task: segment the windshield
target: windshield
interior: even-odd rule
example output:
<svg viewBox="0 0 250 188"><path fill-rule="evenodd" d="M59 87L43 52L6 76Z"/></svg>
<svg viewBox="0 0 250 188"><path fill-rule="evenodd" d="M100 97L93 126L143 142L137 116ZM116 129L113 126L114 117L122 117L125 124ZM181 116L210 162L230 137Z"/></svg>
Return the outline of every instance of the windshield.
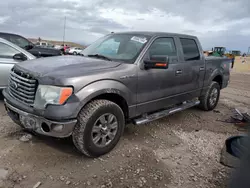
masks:
<svg viewBox="0 0 250 188"><path fill-rule="evenodd" d="M105 56L112 60L120 61L128 63L133 63L143 48L149 40L151 38L148 36L143 35L137 34L139 35L131 34L112 34L101 38L86 48L81 52L82 55L87 56L96 55L96 54L100 55Z"/></svg>

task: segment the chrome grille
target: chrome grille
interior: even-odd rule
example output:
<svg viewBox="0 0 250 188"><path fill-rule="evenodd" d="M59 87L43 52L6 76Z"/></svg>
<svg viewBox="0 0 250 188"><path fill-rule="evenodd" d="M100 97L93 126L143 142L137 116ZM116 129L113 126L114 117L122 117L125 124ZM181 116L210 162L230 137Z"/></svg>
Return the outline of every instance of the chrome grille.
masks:
<svg viewBox="0 0 250 188"><path fill-rule="evenodd" d="M37 86L37 81L28 74L19 71L13 70L10 73L9 83L9 87L8 87L10 95L11 95L16 99L24 103L32 106L34 104L35 94Z"/></svg>

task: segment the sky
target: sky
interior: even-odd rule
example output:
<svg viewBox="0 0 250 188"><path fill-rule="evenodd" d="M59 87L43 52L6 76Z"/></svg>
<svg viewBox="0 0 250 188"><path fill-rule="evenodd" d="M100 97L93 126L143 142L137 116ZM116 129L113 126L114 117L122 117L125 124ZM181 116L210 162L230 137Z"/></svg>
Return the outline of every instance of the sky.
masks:
<svg viewBox="0 0 250 188"><path fill-rule="evenodd" d="M181 33L195 35L199 37L204 50L208 50L215 46L224 46L229 50L240 50L243 52L247 52L250 45L250 0L157 0L0 0L0 31L16 33L20 34L26 37L30 37L46 39L63 40L64 22L66 16L66 21L65 40L85 44L90 44L98 38L111 32L128 31L155 31Z"/></svg>

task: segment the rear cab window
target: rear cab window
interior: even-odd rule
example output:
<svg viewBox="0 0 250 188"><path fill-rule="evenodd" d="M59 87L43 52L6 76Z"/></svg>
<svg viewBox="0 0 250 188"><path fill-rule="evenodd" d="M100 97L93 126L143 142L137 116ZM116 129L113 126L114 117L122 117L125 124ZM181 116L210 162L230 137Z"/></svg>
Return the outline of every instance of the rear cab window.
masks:
<svg viewBox="0 0 250 188"><path fill-rule="evenodd" d="M180 41L181 43L184 56L184 60L187 61L200 60L201 58L199 49L197 44L195 40L194 39L186 38L180 38Z"/></svg>

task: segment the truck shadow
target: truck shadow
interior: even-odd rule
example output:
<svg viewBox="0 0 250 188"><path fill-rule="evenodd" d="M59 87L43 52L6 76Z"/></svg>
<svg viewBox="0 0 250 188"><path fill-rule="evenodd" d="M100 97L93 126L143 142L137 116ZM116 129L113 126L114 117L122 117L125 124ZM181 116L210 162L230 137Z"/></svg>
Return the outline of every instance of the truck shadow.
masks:
<svg viewBox="0 0 250 188"><path fill-rule="evenodd" d="M32 141L34 144L38 144L41 143L47 145L47 146L56 150L63 153L69 154L77 158L80 157L82 157L86 159L90 159L89 158L80 153L74 145L73 141L72 140L72 136L65 138L57 138L49 137L42 135L35 134L33 133L28 133L33 135ZM121 138L120 143L123 139L124 138L128 138L133 134L134 130L128 127L126 127L123 136L123 138ZM119 147L119 142L118 145L117 147Z"/></svg>
<svg viewBox="0 0 250 188"><path fill-rule="evenodd" d="M34 143L41 143L45 144L50 147L61 152L65 153L78 157L85 157L76 149L72 140L72 137L64 138L60 138L62 139L57 138L49 137L41 135L33 134L33 138L34 137L36 138L31 141Z"/></svg>
<svg viewBox="0 0 250 188"><path fill-rule="evenodd" d="M32 133L31 133L33 136L32 141L34 144L38 144L41 143L47 145L47 146L56 150L63 153L69 154L77 158L79 158L91 159L87 157L80 153L74 145L73 141L72 140L72 136L65 138L57 138L49 137ZM134 133L134 129L133 129L130 124L128 127L126 127L122 138L121 138L120 142L122 142L123 138L124 138L130 138L133 133ZM117 146L118 148L119 146L119 142Z"/></svg>

